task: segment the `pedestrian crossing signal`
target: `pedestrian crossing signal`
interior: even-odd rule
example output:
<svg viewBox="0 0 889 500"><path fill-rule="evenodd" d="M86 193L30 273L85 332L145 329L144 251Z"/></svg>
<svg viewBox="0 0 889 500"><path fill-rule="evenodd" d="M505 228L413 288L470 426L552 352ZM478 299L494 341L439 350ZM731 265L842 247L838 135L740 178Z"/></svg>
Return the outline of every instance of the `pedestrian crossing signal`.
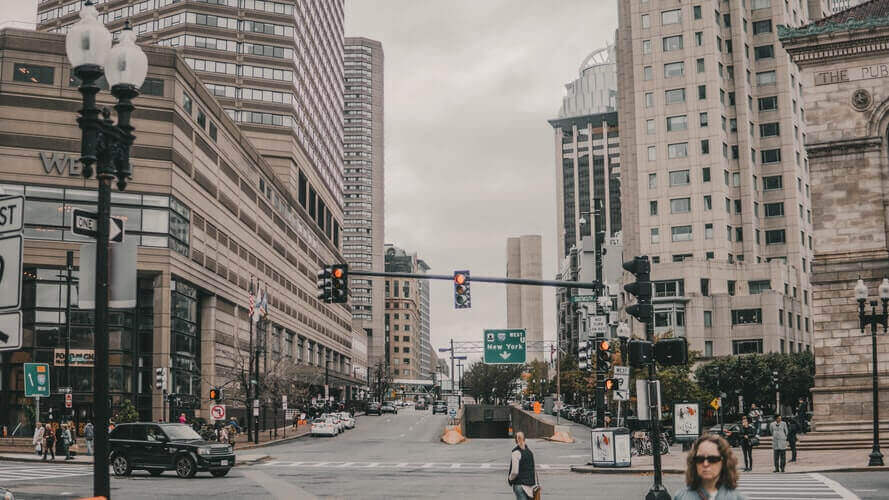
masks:
<svg viewBox="0 0 889 500"><path fill-rule="evenodd" d="M605 380L605 387L607 391L613 390L619 390L623 379L617 378L611 378Z"/></svg>

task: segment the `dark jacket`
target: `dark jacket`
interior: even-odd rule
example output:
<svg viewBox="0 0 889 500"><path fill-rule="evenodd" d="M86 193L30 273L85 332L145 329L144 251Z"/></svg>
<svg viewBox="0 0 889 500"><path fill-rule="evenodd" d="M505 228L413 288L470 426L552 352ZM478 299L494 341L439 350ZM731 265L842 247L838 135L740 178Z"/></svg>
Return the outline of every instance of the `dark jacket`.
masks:
<svg viewBox="0 0 889 500"><path fill-rule="evenodd" d="M535 475L535 467L533 454L527 446L523 450L517 445L512 451L519 451L521 455L518 474L514 481L510 481L510 484L517 484L521 485L532 486L536 484ZM510 462L510 468L509 475L512 475L512 462Z"/></svg>
<svg viewBox="0 0 889 500"><path fill-rule="evenodd" d="M745 446L751 446L751 440L757 436L757 431L752 424L745 428L742 424L739 429L739 436L741 443Z"/></svg>

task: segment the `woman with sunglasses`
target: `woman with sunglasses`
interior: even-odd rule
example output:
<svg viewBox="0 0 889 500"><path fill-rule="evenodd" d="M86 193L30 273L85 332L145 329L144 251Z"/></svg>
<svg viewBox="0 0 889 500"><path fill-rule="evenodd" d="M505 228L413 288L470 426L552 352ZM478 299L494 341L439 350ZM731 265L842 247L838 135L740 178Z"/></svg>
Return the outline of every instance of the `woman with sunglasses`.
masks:
<svg viewBox="0 0 889 500"><path fill-rule="evenodd" d="M744 497L735 491L738 481L737 462L727 441L718 435L710 434L705 434L694 442L687 458L686 481L686 488L679 491L673 496L674 500L744 500Z"/></svg>

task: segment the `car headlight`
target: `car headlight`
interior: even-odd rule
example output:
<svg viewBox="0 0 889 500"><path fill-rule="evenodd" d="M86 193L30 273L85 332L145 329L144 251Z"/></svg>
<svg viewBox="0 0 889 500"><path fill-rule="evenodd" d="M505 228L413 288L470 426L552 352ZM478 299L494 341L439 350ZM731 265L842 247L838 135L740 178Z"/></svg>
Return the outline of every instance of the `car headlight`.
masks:
<svg viewBox="0 0 889 500"><path fill-rule="evenodd" d="M197 450L199 455L210 455L211 453L211 449L209 448L198 448L198 450Z"/></svg>

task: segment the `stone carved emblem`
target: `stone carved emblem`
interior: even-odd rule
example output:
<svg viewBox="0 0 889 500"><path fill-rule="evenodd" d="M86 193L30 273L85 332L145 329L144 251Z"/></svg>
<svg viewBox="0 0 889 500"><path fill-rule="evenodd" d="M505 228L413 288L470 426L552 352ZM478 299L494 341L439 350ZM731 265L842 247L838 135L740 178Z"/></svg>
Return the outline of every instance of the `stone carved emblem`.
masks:
<svg viewBox="0 0 889 500"><path fill-rule="evenodd" d="M871 106L872 102L872 96L867 90L863 89L857 89L853 94L851 100L853 106L856 110L861 111L865 111Z"/></svg>

